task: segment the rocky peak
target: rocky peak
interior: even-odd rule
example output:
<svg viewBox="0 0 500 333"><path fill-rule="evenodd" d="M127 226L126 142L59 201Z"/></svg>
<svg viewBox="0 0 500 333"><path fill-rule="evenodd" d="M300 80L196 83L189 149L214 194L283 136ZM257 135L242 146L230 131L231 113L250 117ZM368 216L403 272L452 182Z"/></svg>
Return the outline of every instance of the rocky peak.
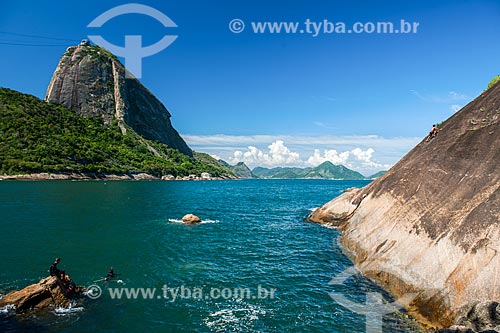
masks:
<svg viewBox="0 0 500 333"><path fill-rule="evenodd" d="M191 150L173 127L170 121L171 115L162 103L146 88L135 78L125 78L125 69L115 56L105 49L82 42L77 46L69 47L61 58L48 87L45 99L48 102L62 105L77 112L82 115L102 118L105 124L110 125L115 119L125 135L126 130L125 123L145 138L158 141L178 150L187 155L192 156Z"/></svg>

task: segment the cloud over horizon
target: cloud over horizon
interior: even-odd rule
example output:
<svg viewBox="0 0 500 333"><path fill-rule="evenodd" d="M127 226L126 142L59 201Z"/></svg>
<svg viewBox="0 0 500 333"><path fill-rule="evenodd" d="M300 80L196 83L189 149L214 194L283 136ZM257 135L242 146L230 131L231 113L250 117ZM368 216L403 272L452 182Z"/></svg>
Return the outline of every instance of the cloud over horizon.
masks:
<svg viewBox="0 0 500 333"><path fill-rule="evenodd" d="M415 90L411 90L410 92L419 99L423 101L428 103L439 104L449 104L449 112L455 113L460 110L463 106L465 104L473 98L465 94L453 91L449 91L446 95L423 94Z"/></svg>
<svg viewBox="0 0 500 333"><path fill-rule="evenodd" d="M281 166L294 165L294 166L302 164L299 153L293 152L287 147L285 146L283 141L278 140L268 145L268 152L265 152L253 146L249 146L246 152L239 150L234 151L233 156L229 158L229 163L235 164L239 162L243 162L250 166Z"/></svg>
<svg viewBox="0 0 500 333"><path fill-rule="evenodd" d="M330 136L277 136L265 135L243 136L217 135L183 135L189 145L195 150L208 153L217 158L222 159L232 164L243 162L251 168L258 166L269 167L287 166L304 167L313 167L330 160L333 164L342 164L352 169L368 175L378 171L388 169L418 142L422 138L385 138L373 135L363 136L346 136L342 137Z"/></svg>

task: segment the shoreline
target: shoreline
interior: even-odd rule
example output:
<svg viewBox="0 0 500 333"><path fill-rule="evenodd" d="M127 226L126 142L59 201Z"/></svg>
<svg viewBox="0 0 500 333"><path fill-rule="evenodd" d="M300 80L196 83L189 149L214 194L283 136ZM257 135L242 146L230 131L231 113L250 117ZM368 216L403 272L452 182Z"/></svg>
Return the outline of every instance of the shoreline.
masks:
<svg viewBox="0 0 500 333"><path fill-rule="evenodd" d="M241 178L231 176L211 177L202 177L194 175L186 176L183 177L170 175L159 177L146 173L116 174L77 173L33 173L29 174L5 175L0 175L0 180L21 180L34 181L57 180L105 180L140 180L163 181L198 181L221 180L237 180Z"/></svg>
<svg viewBox="0 0 500 333"><path fill-rule="evenodd" d="M25 180L30 181L63 180L139 180L170 181L189 180L193 181L220 180L235 180L248 179L271 180L319 180L342 181L372 181L375 179L340 179L318 178L243 178L235 176L206 177L202 177L194 175L184 176L183 177L170 175L159 177L146 173L116 174L80 173L56 173L45 172L41 173L22 174L10 175L0 175L0 181L5 180Z"/></svg>

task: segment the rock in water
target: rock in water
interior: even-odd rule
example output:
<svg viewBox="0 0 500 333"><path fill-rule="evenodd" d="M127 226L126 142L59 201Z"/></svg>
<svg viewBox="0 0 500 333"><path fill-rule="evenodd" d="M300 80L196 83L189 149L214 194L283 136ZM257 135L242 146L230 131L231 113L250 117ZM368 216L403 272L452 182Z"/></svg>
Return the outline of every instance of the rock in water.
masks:
<svg viewBox="0 0 500 333"><path fill-rule="evenodd" d="M416 292L416 297L408 308L417 318L439 328L452 325L459 311L479 302L500 300L500 280L497 275L500 270L500 165L500 84L497 83L443 123L441 133L429 142L422 141L383 176L361 190L346 193L315 211L309 218L314 222L335 224L342 230L341 241L354 262L363 273L378 282L397 297Z"/></svg>
<svg viewBox="0 0 500 333"><path fill-rule="evenodd" d="M45 100L55 104L60 104L82 115L102 118L105 124L110 124L116 119L123 133L127 130L123 124L125 123L142 136L148 139L162 142L171 147L177 149L188 156L192 156L191 150L173 127L170 121L171 115L161 102L135 78L125 78L125 68L114 55L99 47L86 44L81 44L77 46L69 47L61 58L48 87Z"/></svg>
<svg viewBox="0 0 500 333"><path fill-rule="evenodd" d="M13 305L16 307L16 311L22 311L30 309L39 309L47 307L51 305L67 307L71 301L64 293L60 282L56 277L52 276L53 277L48 277L41 280L37 283L18 291L14 291L6 295L0 299L0 308L9 305Z"/></svg>
<svg viewBox="0 0 500 333"><path fill-rule="evenodd" d="M193 214L186 214L182 219L182 221L186 224L191 224L200 223L201 221L201 219L197 216Z"/></svg>

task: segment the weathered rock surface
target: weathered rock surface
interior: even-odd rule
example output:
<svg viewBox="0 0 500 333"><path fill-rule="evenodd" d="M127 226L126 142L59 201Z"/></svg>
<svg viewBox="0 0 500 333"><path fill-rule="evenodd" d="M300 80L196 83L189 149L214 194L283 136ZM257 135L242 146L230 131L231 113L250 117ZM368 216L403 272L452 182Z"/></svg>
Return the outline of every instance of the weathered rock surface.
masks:
<svg viewBox="0 0 500 333"><path fill-rule="evenodd" d="M397 297L411 292L418 294L407 310L423 321L438 328L452 326L459 312L479 302L500 299L500 280L498 276L500 269L500 148L500 84L496 84L442 124L442 132L429 142L422 141L386 174L361 190L348 192L326 204L310 216L310 221L338 225L342 231L341 241L354 262L363 273L379 283Z"/></svg>
<svg viewBox="0 0 500 333"><path fill-rule="evenodd" d="M186 215L182 217L182 221L186 224L191 224L200 223L201 221L201 219L197 216L193 214L186 214Z"/></svg>
<svg viewBox="0 0 500 333"><path fill-rule="evenodd" d="M29 286L21 290L11 292L0 299L0 308L10 305L14 305L17 311L19 312L31 309L39 309L47 307L51 305L65 307L69 305L70 300L63 291L60 281L55 277L48 277L41 280L37 283Z"/></svg>
<svg viewBox="0 0 500 333"><path fill-rule="evenodd" d="M473 331L483 333L488 331L491 332L496 332L500 331L500 303L493 301L483 301L461 309L457 315L456 322L458 327L464 327Z"/></svg>
<svg viewBox="0 0 500 333"><path fill-rule="evenodd" d="M60 60L48 87L45 100L55 104L60 104L85 116L90 116L102 118L106 124L110 124L113 120L117 120L122 132L126 131L125 123L145 138L162 142L173 148L177 149L187 155L192 156L191 150L173 127L170 120L171 115L162 103L146 88L135 78L125 78L125 68L114 56L104 49L94 46L80 44L79 46L69 47Z"/></svg>

